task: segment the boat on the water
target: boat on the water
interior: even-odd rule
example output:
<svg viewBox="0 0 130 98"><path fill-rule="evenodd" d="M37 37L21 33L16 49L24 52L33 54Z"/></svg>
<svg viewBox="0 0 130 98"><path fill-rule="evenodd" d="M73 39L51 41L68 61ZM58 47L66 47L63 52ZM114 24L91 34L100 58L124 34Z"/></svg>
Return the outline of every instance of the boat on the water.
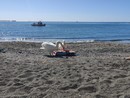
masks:
<svg viewBox="0 0 130 98"><path fill-rule="evenodd" d="M46 24L45 24L40 21L36 23L31 24L33 25L31 26L46 26Z"/></svg>

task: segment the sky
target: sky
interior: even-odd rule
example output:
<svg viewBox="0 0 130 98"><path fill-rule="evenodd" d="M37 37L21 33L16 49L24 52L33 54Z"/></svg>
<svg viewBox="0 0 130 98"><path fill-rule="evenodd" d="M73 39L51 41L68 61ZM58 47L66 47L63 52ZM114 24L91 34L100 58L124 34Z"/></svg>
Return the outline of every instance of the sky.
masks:
<svg viewBox="0 0 130 98"><path fill-rule="evenodd" d="M27 21L40 21L38 20L45 21L74 21L93 22L130 22L130 0L0 0L0 20L8 20Z"/></svg>

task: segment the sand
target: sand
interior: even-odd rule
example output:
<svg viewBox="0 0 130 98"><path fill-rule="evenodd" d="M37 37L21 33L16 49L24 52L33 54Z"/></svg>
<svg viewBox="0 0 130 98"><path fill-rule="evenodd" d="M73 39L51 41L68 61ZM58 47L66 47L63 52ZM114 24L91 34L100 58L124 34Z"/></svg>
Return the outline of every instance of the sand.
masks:
<svg viewBox="0 0 130 98"><path fill-rule="evenodd" d="M76 51L77 56L70 57L66 58L67 57L48 57L46 52L44 50L40 50L41 43L22 42L0 42L0 98L130 98L130 60L126 60L125 57L130 57L130 44L118 43L103 42L81 43L68 43L67 45L69 49Z"/></svg>

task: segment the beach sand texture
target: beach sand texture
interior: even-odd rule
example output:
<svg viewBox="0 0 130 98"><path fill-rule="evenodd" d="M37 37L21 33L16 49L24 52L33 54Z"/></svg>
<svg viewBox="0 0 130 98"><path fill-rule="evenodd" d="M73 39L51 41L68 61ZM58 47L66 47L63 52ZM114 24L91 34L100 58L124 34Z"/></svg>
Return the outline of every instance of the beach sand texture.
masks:
<svg viewBox="0 0 130 98"><path fill-rule="evenodd" d="M105 42L81 43L68 43L67 45L69 49L76 51L77 56L71 57L65 58L67 57L47 57L45 51L40 49L42 43L20 42L0 42L0 98L130 98L130 61L123 58L130 56L130 44L113 43Z"/></svg>

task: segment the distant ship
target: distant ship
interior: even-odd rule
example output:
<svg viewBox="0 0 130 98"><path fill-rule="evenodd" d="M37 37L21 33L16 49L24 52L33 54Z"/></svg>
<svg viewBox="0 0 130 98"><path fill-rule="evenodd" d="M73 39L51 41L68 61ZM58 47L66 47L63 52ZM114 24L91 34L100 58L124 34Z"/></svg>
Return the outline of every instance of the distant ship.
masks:
<svg viewBox="0 0 130 98"><path fill-rule="evenodd" d="M46 26L46 24L44 24L40 21L36 23L31 24L33 25L31 26Z"/></svg>

